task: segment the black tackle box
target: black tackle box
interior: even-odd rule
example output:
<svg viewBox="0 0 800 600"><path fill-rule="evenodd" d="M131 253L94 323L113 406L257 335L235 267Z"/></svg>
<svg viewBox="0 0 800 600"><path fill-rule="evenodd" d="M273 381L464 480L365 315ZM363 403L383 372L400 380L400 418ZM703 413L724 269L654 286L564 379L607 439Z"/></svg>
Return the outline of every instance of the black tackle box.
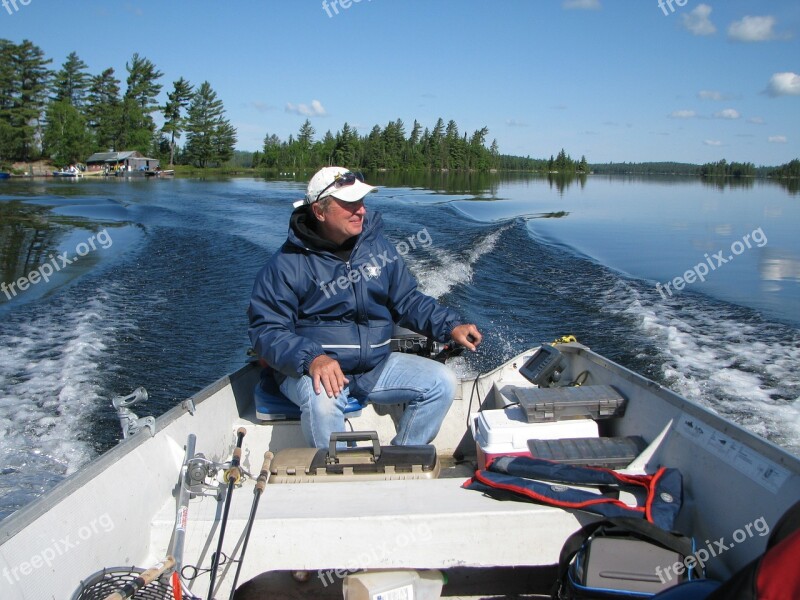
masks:
<svg viewBox="0 0 800 600"><path fill-rule="evenodd" d="M647 446L643 438L639 436L629 436L627 437L570 438L552 439L532 439L527 442L528 448L532 457L573 465L600 467L612 469L626 468Z"/></svg>

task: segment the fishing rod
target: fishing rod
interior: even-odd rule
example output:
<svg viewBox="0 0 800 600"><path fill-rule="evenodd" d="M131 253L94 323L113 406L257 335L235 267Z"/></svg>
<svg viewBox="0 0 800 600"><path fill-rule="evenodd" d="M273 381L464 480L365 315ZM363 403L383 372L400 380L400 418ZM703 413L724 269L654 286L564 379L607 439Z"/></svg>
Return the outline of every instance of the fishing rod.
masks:
<svg viewBox="0 0 800 600"><path fill-rule="evenodd" d="M212 561L210 573L210 585L207 600L213 600L213 594L216 575L222 550L223 541L234 487L241 477L241 471L240 466L242 442L247 430L241 426L237 431L237 440L235 449L234 449L230 468L224 472L223 478L228 485L217 548L216 552L212 557Z"/></svg>
<svg viewBox="0 0 800 600"><path fill-rule="evenodd" d="M260 498L268 482L270 474L270 467L274 456L272 452L267 451L264 456L264 461L254 489L254 498L247 524L242 550L239 559L232 586L229 600L233 600L236 591L236 587L248 545L249 539L254 522L257 509Z"/></svg>
<svg viewBox="0 0 800 600"><path fill-rule="evenodd" d="M168 556L165 560L148 569L137 576L134 580L127 583L119 590L108 595L104 600L126 600L133 597L136 593L149 584L174 567L175 563L174 557Z"/></svg>
<svg viewBox="0 0 800 600"><path fill-rule="evenodd" d="M181 600L183 591L181 582L180 573L183 566L183 559L190 494L188 487L189 467L195 455L196 437L193 433L188 435L186 446L185 460L180 473L176 515L171 553L176 563L172 576L173 591L175 600Z"/></svg>

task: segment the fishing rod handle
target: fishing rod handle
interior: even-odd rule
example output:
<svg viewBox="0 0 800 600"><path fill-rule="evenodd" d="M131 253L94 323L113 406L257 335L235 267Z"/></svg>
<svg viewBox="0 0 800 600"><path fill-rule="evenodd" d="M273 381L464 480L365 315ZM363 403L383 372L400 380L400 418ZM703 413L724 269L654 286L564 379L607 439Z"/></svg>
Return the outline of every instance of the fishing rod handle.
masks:
<svg viewBox="0 0 800 600"><path fill-rule="evenodd" d="M246 431L245 427L240 427L237 431L237 441L236 446L233 452L231 463L231 467L225 471L223 479L228 483L232 481L237 482L241 479L241 470L239 467L241 460L242 449L241 447Z"/></svg>
<svg viewBox="0 0 800 600"><path fill-rule="evenodd" d="M175 566L175 560L173 556L167 556L165 560L146 570L142 573L133 581L125 585L122 589L107 596L105 600L126 600L132 597L140 590L148 585L167 571L171 569Z"/></svg>
<svg viewBox="0 0 800 600"><path fill-rule="evenodd" d="M256 483L256 489L259 493L264 491L270 475L270 471L271 463L274 457L274 453L267 451L264 456L264 461Z"/></svg>

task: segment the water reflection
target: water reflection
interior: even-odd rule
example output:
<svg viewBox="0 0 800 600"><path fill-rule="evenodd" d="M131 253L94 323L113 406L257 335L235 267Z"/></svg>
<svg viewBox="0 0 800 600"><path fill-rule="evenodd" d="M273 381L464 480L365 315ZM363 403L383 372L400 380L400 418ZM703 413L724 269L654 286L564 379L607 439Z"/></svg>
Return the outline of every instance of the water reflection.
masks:
<svg viewBox="0 0 800 600"><path fill-rule="evenodd" d="M49 262L55 265L55 258L65 250L73 251L74 247L64 248L64 244L84 242L94 232L113 227L119 232L128 225L119 217L125 210L119 209L113 216L103 200L99 207L92 204L90 198L85 206L63 198L46 197L21 200L0 199L0 281L10 286L21 278L26 278L41 266ZM51 280L66 281L84 271L100 258L96 256L90 256L82 261L81 269L74 268L67 262L70 267L58 272ZM18 292L12 288L9 292L4 289L0 297L0 305L18 297ZM24 296L30 300L35 294L29 293Z"/></svg>
<svg viewBox="0 0 800 600"><path fill-rule="evenodd" d="M33 206L17 201L0 201L0 266L2 281L9 282L14 281L19 277L28 273L47 260L48 255L56 248L63 231L48 219L48 208L43 206Z"/></svg>

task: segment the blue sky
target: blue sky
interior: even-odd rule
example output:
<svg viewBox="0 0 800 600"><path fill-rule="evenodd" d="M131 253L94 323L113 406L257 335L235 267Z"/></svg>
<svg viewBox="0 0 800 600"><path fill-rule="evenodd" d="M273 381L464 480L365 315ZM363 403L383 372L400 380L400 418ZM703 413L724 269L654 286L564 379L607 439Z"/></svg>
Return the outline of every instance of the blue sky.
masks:
<svg viewBox="0 0 800 600"><path fill-rule="evenodd" d="M135 51L148 57L164 72L162 96L181 75L196 85L207 79L225 103L229 119L238 129L240 150L257 150L268 132L285 139L309 117L319 137L347 122L363 133L401 117L409 133L414 119L431 128L439 117L455 120L463 134L486 125L504 153L546 157L564 147L574 158L584 154L590 162L667 160L705 162L723 158L772 165L800 157L800 3L795 0L727 0L723 1L657 0L357 0L323 0L155 1L122 2L35 0L6 0L7 8L0 3L0 36L16 42L30 38L59 66L74 49L95 74L110 66L124 82L125 64Z"/></svg>

